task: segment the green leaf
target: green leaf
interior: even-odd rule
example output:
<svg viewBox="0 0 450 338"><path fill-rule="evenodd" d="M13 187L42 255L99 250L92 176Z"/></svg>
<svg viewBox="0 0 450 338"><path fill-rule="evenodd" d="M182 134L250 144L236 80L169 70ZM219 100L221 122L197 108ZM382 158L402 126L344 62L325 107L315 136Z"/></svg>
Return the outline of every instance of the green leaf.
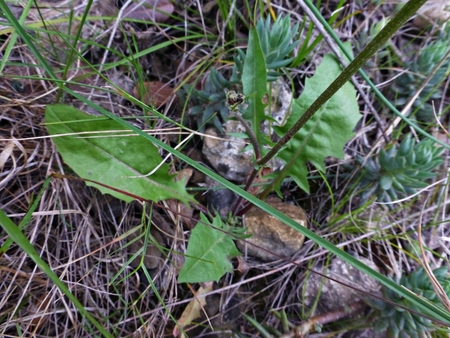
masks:
<svg viewBox="0 0 450 338"><path fill-rule="evenodd" d="M270 338L274 336L270 333L270 332L266 330L266 328L262 325L255 319L246 314L243 314L248 321L254 326L263 337L264 338Z"/></svg>
<svg viewBox="0 0 450 338"><path fill-rule="evenodd" d="M356 98L356 93L351 83L346 83L334 96L321 107L278 155L287 164L283 175L293 177L297 184L308 193L309 187L307 180L308 171L306 165L308 161L315 165L318 170L325 171L324 161L326 157L331 156L343 158L343 148L346 142L354 135L353 129L361 117ZM306 79L305 88L300 97L293 102L291 115L284 126L274 128L278 136L283 136L304 113L307 109L316 99L341 72L341 67L334 57L326 54L313 77Z"/></svg>
<svg viewBox="0 0 450 338"><path fill-rule="evenodd" d="M168 175L168 164L163 164L152 174L146 177L141 177L149 173L161 164L162 160L156 147L148 140L136 135L129 136L130 130L115 121L86 114L70 106L61 104L47 105L45 117L48 131L64 161L82 178L98 182L140 197L146 200L157 201L171 198L175 198L186 203L194 200L186 191L183 182L174 182L174 175ZM91 182L86 182L87 185L97 187L103 194L107 193L130 203L135 198ZM60 136L68 133L72 135ZM107 131L116 131L111 133Z"/></svg>
<svg viewBox="0 0 450 338"><path fill-rule="evenodd" d="M235 245L232 237L225 231L229 227L221 221L219 216L214 217L212 224L202 212L201 220L192 231L187 250L185 263L179 274L178 283L192 283L212 281L218 281L226 272L232 272L233 268L229 259L240 254Z"/></svg>
<svg viewBox="0 0 450 338"><path fill-rule="evenodd" d="M391 176L387 175L383 175L380 180L380 184L383 189L385 190L389 190L391 188L393 180Z"/></svg>
<svg viewBox="0 0 450 338"><path fill-rule="evenodd" d="M267 81L266 66L264 55L262 51L258 35L255 29L253 27L250 31L248 47L245 59L242 77L244 95L248 98L248 106L245 113L243 114L243 118L249 121L253 131L257 138L259 144L264 145L264 136L260 129L261 122L266 118L264 109L263 98L267 91L266 85Z"/></svg>

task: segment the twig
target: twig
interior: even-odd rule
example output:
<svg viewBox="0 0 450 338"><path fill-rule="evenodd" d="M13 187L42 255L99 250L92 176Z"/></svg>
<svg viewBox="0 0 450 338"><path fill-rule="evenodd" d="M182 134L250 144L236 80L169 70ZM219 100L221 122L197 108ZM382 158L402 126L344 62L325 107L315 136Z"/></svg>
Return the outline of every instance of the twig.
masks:
<svg viewBox="0 0 450 338"><path fill-rule="evenodd" d="M281 336L280 338L306 337L307 334L311 332L317 332L316 328L335 321L345 318L354 313L364 310L368 305L362 301L359 301L339 310L331 312L316 316L312 318L300 325L294 328L294 330L288 333Z"/></svg>

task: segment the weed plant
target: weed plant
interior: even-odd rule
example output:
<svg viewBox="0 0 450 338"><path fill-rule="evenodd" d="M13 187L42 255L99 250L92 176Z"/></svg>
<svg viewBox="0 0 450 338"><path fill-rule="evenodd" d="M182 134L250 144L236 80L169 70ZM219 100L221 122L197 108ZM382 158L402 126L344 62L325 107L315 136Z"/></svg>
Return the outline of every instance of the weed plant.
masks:
<svg viewBox="0 0 450 338"><path fill-rule="evenodd" d="M240 48L234 49L233 64L229 81L220 73L215 68L211 68L204 82L202 89L196 89L193 85L185 84L179 92L179 96L184 102L188 100L191 107L188 114L194 118L200 131L203 131L207 125L213 125L221 132L223 132L222 123L228 119L229 115L229 111L226 102L225 90L233 90L242 91L243 86L242 81L242 77L246 55ZM297 39L299 24L292 26L290 16L280 17L272 24L270 17L268 15L266 19L260 18L256 25L256 30L260 40L262 51L268 72L267 75L267 81L272 82L277 80L282 74L279 70L287 66L293 61L292 52L301 42Z"/></svg>

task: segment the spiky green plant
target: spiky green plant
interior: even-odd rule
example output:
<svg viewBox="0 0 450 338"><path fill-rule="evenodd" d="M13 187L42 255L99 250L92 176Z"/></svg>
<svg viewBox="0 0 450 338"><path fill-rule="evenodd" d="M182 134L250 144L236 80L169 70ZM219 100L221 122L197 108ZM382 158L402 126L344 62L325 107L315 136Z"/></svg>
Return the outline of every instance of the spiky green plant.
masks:
<svg viewBox="0 0 450 338"><path fill-rule="evenodd" d="M228 111L225 100L225 89L240 91L242 87L242 76L246 55L241 49L237 49L237 54L233 57L234 63L229 81L213 67L209 72L201 90L197 89L191 85L187 84L180 90L179 95L183 101L187 99L192 103L188 114L196 119L198 128L203 131L206 125L213 125L220 131L222 131L222 121L228 120ZM268 75L267 79L271 82L276 80L282 74L279 69L288 65L292 62L293 58L289 57L300 42L296 38L299 26L298 24L291 26L291 21L289 16L284 17L280 16L273 24L271 28L270 16L266 20L261 19L257 22L256 27L265 59Z"/></svg>
<svg viewBox="0 0 450 338"><path fill-rule="evenodd" d="M400 338L406 337L416 338L423 337L425 333L431 332L438 329L432 321L417 314L411 313L402 308L393 306L383 301L373 299L368 302L377 312L378 316L374 322L374 326L377 331L386 331L389 338ZM432 286L429 278L422 267L420 267L410 274L402 276L398 282L401 285L438 306L442 306L438 297ZM424 313L403 297L383 286L383 294L384 298L420 313ZM441 267L432 271L434 275L443 288L447 295L450 295L450 278L447 267Z"/></svg>
<svg viewBox="0 0 450 338"><path fill-rule="evenodd" d="M404 67L409 70L396 79L395 84L392 88L396 94L396 103L399 107L405 105L417 92L426 78L446 55L450 49L449 37L442 36L436 41L421 49L417 57L410 60ZM438 87L445 79L448 74L450 64L450 60L447 58L431 78L420 93L418 97L413 104L413 108L417 110L417 119L425 121L430 121L434 119L433 108L431 104L431 100L437 100L442 98L442 91Z"/></svg>
<svg viewBox="0 0 450 338"><path fill-rule="evenodd" d="M358 184L358 188L364 190L361 196L363 204L375 193L380 201L389 202L416 193L418 189L425 188L427 185L426 180L437 175L432 171L443 163L443 158L440 156L444 149L435 145L432 140L425 139L416 144L410 133L402 142L400 146L393 146L386 150L381 150L378 157L371 157L365 160L362 156L357 155L356 159L359 164L363 166L362 177Z"/></svg>
<svg viewBox="0 0 450 338"><path fill-rule="evenodd" d="M295 39L298 31L299 26L298 22L294 27L291 27L291 23L289 15L284 17L280 16L274 23L272 27L270 17L267 17L266 20L260 19L255 26L260 40L262 51L265 57L266 66L268 70L267 79L271 82L276 81L278 77L283 74L276 70L287 66L295 59L288 57L298 45L300 41ZM237 69L237 76L231 80L239 81L243 70L243 66L246 56L242 50L238 49L239 57L235 59L235 65Z"/></svg>
<svg viewBox="0 0 450 338"><path fill-rule="evenodd" d="M184 101L187 97L190 101L191 107L188 112L190 116L196 119L199 130L203 132L207 124L208 125L213 125L220 131L222 131L221 119L224 120L228 119L229 112L225 102L225 89L235 88L236 84L234 85L223 77L218 71L212 68L207 76L202 90L198 90L188 84L184 85L182 90L178 91L180 98Z"/></svg>

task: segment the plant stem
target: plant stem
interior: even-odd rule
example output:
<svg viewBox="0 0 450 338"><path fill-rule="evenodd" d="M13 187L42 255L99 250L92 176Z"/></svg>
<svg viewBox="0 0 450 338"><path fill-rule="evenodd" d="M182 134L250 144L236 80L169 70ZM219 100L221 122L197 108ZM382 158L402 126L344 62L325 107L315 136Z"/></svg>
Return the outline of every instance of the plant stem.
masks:
<svg viewBox="0 0 450 338"><path fill-rule="evenodd" d="M331 322L335 322L339 320L350 316L355 313L363 311L368 305L362 301L354 303L350 304L346 307L338 310L320 315L310 318L309 320L297 327L290 333L283 335L282 338L298 337L302 337L312 332L317 332L315 328L318 326L320 327Z"/></svg>
<svg viewBox="0 0 450 338"><path fill-rule="evenodd" d="M236 117L239 122L243 125L247 133L254 150L256 160L257 162L260 158L260 151L258 142L256 137L247 121L243 119L242 115L238 112L232 116Z"/></svg>

